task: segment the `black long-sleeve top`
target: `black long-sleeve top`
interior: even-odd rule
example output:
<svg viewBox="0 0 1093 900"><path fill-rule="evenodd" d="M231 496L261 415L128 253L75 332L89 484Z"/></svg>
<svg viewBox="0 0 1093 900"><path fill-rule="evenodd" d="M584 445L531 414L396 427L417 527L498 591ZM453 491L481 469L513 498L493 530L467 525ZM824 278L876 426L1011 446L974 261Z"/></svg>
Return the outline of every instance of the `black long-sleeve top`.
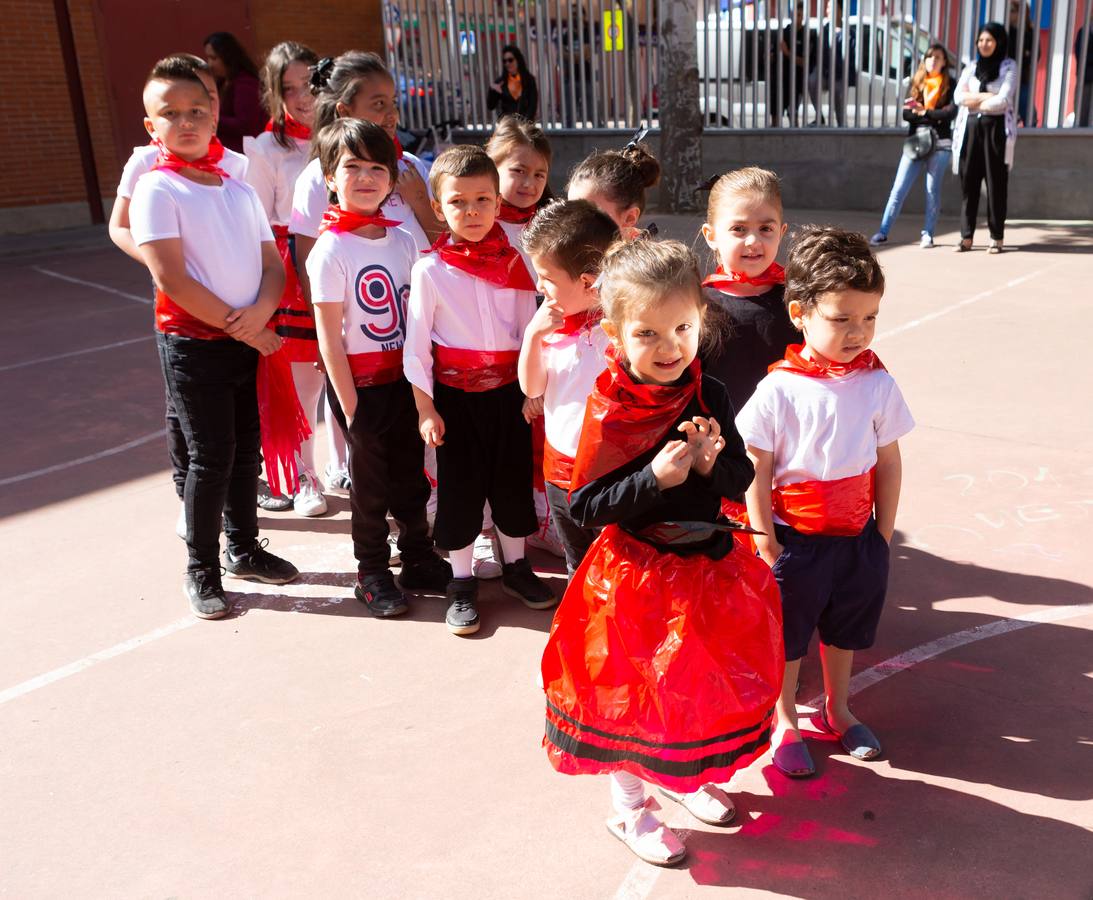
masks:
<svg viewBox="0 0 1093 900"><path fill-rule="evenodd" d="M570 495L570 512L585 528L616 524L630 532L636 532L651 524L668 521L690 521L715 522L720 514L721 498L737 497L745 491L754 477L754 468L746 453L744 444L734 425L735 414L724 386L714 378L702 375L701 393L708 412L702 410L697 397L693 398L667 432L648 450L627 464L581 487ZM697 416L714 417L720 426L726 442L707 478L692 471L681 485L662 490L657 486L651 465L652 460L669 441L686 438L676 426ZM731 535L718 535L710 545L692 548L720 557L731 548Z"/></svg>
<svg viewBox="0 0 1093 900"><path fill-rule="evenodd" d="M958 113L958 108L953 99L954 93L954 86L950 78L946 94L933 110L926 110L923 114L918 114L909 109L903 109L903 118L908 124L908 134L913 134L916 128L925 125L932 127L935 131L939 140L952 139L952 123Z"/></svg>
<svg viewBox="0 0 1093 900"><path fill-rule="evenodd" d="M713 376L726 387L733 410L742 409L768 371L769 366L783 358L787 347L804 341L802 335L793 325L784 304L784 285L773 285L769 291L754 297L736 297L712 288L706 288L708 307L708 321L714 331L713 343L702 355L703 371Z"/></svg>

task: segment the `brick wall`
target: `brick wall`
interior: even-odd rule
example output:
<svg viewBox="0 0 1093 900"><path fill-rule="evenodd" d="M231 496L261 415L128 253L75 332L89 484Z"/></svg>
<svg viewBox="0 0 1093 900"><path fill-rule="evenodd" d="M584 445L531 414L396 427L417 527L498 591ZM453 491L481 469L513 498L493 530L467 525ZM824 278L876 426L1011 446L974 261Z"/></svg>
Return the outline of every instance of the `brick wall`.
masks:
<svg viewBox="0 0 1093 900"><path fill-rule="evenodd" d="M260 61L269 48L284 40L295 40L311 48L321 56L333 56L350 49L356 49L383 53L381 0L314 0L308 3L266 0L251 4L251 18L258 51L255 61Z"/></svg>

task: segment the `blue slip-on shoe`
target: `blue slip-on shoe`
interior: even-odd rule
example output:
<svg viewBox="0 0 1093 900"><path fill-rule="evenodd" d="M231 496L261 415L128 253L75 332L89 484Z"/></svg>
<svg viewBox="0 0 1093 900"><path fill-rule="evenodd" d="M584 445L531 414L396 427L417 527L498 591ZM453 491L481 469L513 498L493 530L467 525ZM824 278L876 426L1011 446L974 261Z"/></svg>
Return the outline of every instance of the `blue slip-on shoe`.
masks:
<svg viewBox="0 0 1093 900"><path fill-rule="evenodd" d="M871 760L876 758L882 753L882 748L878 740L869 727L862 723L858 723L852 726L844 732L840 733L827 720L826 705L821 707L819 723L825 731L838 737L843 748L847 753L857 759L864 760Z"/></svg>
<svg viewBox="0 0 1093 900"><path fill-rule="evenodd" d="M804 778L814 775L816 771L811 755L803 740L801 741L784 743L775 749L772 758L773 765L783 774L791 778Z"/></svg>

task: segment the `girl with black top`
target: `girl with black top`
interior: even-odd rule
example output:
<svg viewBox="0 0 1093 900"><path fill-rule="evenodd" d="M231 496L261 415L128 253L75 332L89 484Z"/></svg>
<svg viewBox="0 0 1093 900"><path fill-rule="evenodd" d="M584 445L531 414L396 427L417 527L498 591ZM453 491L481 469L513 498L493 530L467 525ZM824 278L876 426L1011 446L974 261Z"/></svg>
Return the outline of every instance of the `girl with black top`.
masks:
<svg viewBox="0 0 1093 900"><path fill-rule="evenodd" d="M204 53L210 69L217 82L220 96L220 116L217 135L225 146L237 152L243 152L243 138L256 136L261 133L267 120L261 97L262 90L258 75L258 69L236 37L228 32L215 32L204 39Z"/></svg>
<svg viewBox="0 0 1093 900"><path fill-rule="evenodd" d="M950 61L943 44L931 44L912 81L910 92L903 111L903 118L908 124L908 137L923 129L929 129L932 134L933 149L924 155L912 155L905 147L878 232L869 241L874 246L886 243L890 229L898 215L907 196L922 171L926 172L926 212L920 243L921 248L932 248L934 231L941 204L941 186L952 156L952 122L957 114L957 107L953 100L953 84L949 73Z"/></svg>
<svg viewBox="0 0 1093 900"><path fill-rule="evenodd" d="M961 178L962 196L961 242L954 248L958 253L971 250L975 228L981 187L986 179L990 239L989 253L1002 253L1008 194L1008 173L1012 167L1016 135L1015 99L1017 80L1017 64L1006 56L1007 36L1005 28L997 22L989 22L980 30L977 40L978 56L976 62L965 67L954 92L954 99L959 108L953 135L954 168Z"/></svg>
<svg viewBox="0 0 1093 900"><path fill-rule="evenodd" d="M538 97L536 80L529 70L522 52L514 45L506 45L502 50L502 71L498 77L490 86L487 96L487 108L492 111L496 110L499 117L516 114L533 121L537 118Z"/></svg>

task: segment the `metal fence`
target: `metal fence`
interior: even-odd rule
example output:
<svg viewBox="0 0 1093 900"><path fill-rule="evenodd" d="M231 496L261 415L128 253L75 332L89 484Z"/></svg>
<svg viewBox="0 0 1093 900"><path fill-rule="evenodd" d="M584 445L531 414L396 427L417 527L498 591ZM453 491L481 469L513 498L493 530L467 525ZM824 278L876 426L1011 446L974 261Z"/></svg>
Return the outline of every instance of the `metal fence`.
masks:
<svg viewBox="0 0 1093 900"><path fill-rule="evenodd" d="M1089 39L1092 0L696 0L695 32L701 105L708 130L803 127L902 128L902 110L911 79L929 44L937 41L948 49L955 79L965 61L974 58L978 26L991 19L1008 26L1013 39L1010 55L1020 61L1018 114L1024 127L1089 127L1093 84L1093 48ZM658 125L659 8L669 0L401 0L384 4L387 58L398 87L404 126L419 130L451 120L470 130L490 130L496 117L486 104L492 84L502 78L502 47L511 44L521 48L539 89L537 117L547 130L628 129Z"/></svg>

